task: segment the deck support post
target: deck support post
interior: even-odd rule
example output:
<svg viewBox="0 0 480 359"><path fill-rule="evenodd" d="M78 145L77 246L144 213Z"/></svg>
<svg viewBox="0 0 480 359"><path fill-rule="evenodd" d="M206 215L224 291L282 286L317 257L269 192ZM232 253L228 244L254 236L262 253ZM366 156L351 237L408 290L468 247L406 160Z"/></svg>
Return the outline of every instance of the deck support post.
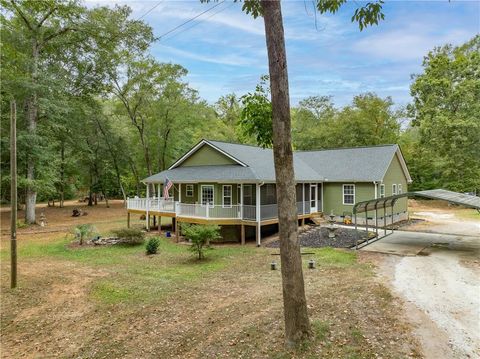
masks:
<svg viewBox="0 0 480 359"><path fill-rule="evenodd" d="M178 244L179 240L179 224L177 219L175 219L175 231L176 241Z"/></svg>
<svg viewBox="0 0 480 359"><path fill-rule="evenodd" d="M245 225L243 224L241 224L241 245L245 245Z"/></svg>
<svg viewBox="0 0 480 359"><path fill-rule="evenodd" d="M305 218L302 218L301 221L301 227L303 228L305 225Z"/></svg>
<svg viewBox="0 0 480 359"><path fill-rule="evenodd" d="M130 216L131 216L130 212L127 212L127 228L130 228Z"/></svg>
<svg viewBox="0 0 480 359"><path fill-rule="evenodd" d="M256 225L256 239L257 247L260 247L261 243L261 225L259 221Z"/></svg>
<svg viewBox="0 0 480 359"><path fill-rule="evenodd" d="M257 247L260 247L261 243L261 197L260 188L261 188L259 183L257 183L256 186L256 222L257 220L256 237Z"/></svg>
<svg viewBox="0 0 480 359"><path fill-rule="evenodd" d="M157 226L156 225L156 217L157 216L153 215L153 227Z"/></svg>
<svg viewBox="0 0 480 359"><path fill-rule="evenodd" d="M378 202L375 202L375 227L376 237L378 240L378 210L377 208Z"/></svg>
<svg viewBox="0 0 480 359"><path fill-rule="evenodd" d="M162 232L161 229L161 216L159 216L158 219L158 232L160 236Z"/></svg>

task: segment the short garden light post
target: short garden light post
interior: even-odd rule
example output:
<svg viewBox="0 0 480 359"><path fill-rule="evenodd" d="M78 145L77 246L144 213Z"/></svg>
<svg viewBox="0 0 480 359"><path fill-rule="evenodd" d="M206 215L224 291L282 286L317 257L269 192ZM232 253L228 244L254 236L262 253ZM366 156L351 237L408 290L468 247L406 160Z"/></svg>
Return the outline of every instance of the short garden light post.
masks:
<svg viewBox="0 0 480 359"><path fill-rule="evenodd" d="M276 270L277 268L277 263L274 261L272 261L270 266L271 270Z"/></svg>
<svg viewBox="0 0 480 359"><path fill-rule="evenodd" d="M311 269L315 269L315 261L312 259L310 259L308 263L308 268Z"/></svg>

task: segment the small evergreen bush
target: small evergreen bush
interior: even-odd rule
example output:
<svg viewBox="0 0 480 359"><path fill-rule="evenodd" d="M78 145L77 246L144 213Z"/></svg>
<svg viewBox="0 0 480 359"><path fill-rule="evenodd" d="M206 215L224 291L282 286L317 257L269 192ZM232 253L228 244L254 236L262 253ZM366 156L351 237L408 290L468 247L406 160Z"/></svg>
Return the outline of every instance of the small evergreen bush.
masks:
<svg viewBox="0 0 480 359"><path fill-rule="evenodd" d="M182 231L186 238L190 240L192 244L190 250L197 255L199 260L203 259L205 257L204 253L205 247L209 245L210 241L214 241L220 238L220 233L219 235L220 227L217 225L182 225Z"/></svg>
<svg viewBox="0 0 480 359"><path fill-rule="evenodd" d="M149 239L146 245L146 251L147 255L157 254L158 248L160 244L160 240L158 237L154 237Z"/></svg>
<svg viewBox="0 0 480 359"><path fill-rule="evenodd" d="M121 229L113 230L112 233L117 237L123 241L125 243L134 245L141 244L144 242L145 237L145 233L141 230L137 228L123 228Z"/></svg>
<svg viewBox="0 0 480 359"><path fill-rule="evenodd" d="M80 224L82 225L77 225L74 229L74 233L76 238L79 240L79 244L83 246L84 239L87 239L87 237L92 235L95 231L95 227L93 225L89 224Z"/></svg>

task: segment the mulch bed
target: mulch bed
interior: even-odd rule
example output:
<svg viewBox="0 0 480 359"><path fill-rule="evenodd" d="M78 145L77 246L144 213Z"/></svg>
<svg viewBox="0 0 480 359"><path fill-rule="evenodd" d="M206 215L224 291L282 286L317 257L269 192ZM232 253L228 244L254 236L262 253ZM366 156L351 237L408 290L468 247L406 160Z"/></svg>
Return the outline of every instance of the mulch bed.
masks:
<svg viewBox="0 0 480 359"><path fill-rule="evenodd" d="M336 230L334 239L328 238L328 229L318 226L312 226L311 228L300 234L300 247L311 247L318 248L322 247L345 248L355 247L357 235L355 229L339 228ZM265 246L272 248L278 248L280 243L279 240L268 244ZM359 231L360 237L366 237L366 232L364 231Z"/></svg>

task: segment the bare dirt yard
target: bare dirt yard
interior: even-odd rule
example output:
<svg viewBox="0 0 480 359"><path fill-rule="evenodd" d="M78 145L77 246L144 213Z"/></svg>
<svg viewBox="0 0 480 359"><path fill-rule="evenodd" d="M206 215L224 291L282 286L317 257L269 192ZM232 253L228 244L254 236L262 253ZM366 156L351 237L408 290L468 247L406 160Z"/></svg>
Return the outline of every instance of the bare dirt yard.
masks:
<svg viewBox="0 0 480 359"><path fill-rule="evenodd" d="M314 336L297 350L285 351L283 344L283 323L280 270L271 271L268 266L278 249L257 248L253 245L217 245L208 251L206 261L195 261L186 244L179 244L162 237L159 255L145 256L143 246L70 247L72 226L81 223L94 223L101 235L125 225L126 214L121 202L114 202L108 210L103 204L87 209L88 216L71 217L72 208L79 204L72 202L65 209L42 207L49 223L47 227L33 226L19 229L19 287L14 290L9 289L8 210L2 210L1 255L1 356L7 358L254 358L394 358L422 357L421 349L413 334L413 328L404 318L399 299L376 278L372 264L352 251L327 248L308 250L315 253L304 257L307 298ZM312 258L317 261L317 269L307 270L306 262Z"/></svg>
<svg viewBox="0 0 480 359"><path fill-rule="evenodd" d="M414 326L414 332L421 342L424 355L429 358L480 358L480 229L480 215L476 211L447 205L434 201L413 202L411 216L422 216L424 221L405 227L391 235L365 248L369 258L377 263L377 272L384 280L386 285L405 301L405 315Z"/></svg>

